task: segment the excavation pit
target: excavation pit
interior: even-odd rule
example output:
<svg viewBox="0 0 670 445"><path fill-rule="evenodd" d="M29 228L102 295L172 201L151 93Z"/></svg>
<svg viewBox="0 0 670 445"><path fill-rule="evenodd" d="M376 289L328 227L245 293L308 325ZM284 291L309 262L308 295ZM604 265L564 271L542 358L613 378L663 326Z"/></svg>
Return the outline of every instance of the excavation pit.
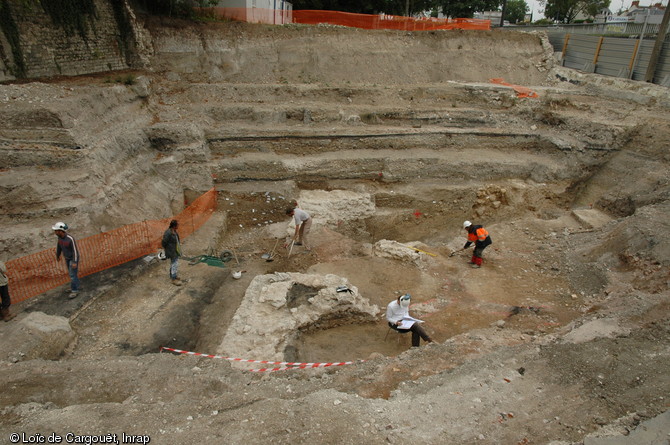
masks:
<svg viewBox="0 0 670 445"><path fill-rule="evenodd" d="M572 269L561 250L582 226L563 205L566 199L556 191L565 185L542 184L516 179L473 188L422 178L411 182L359 181L335 181L326 189L300 189L297 183L283 182L273 189L255 188L253 182L234 183L219 192L219 209L226 214L225 245L234 245L248 276L236 290L237 311L248 311L243 294L251 292L247 286L254 277L266 274L301 273L339 276L358 289L361 296L381 310L374 320L366 320L334 307L314 321L279 333L265 332L243 342L255 348L234 349L229 338L217 346L216 353L245 359L308 362L330 362L363 360L375 353L393 356L410 349L410 335L387 334L388 327L384 318L385 306L400 294L408 292L413 295L411 313L422 320L435 340L443 342L477 331L514 329L525 335L510 342L531 341L535 336L551 333L583 314L587 297L599 291L598 286L587 285L588 293L575 288L576 275L589 273ZM478 271L469 267L471 251L449 255L461 248L466 239L460 223L476 214L477 208L495 243L485 251L484 267ZM295 245L290 256L285 246L294 232L284 208L294 199L313 216L314 222L310 236L311 252ZM286 289L282 302L289 311L300 312L323 287L292 282ZM270 251L278 244L276 260L269 264L262 260L262 253ZM208 327L201 326L195 344L211 343L216 339L204 340ZM253 318L261 320L266 313L255 309ZM515 221L504 221L509 214L523 217ZM261 348L265 340L276 347ZM245 328L240 328L232 334L239 337ZM218 317L203 314L204 319Z"/></svg>
<svg viewBox="0 0 670 445"><path fill-rule="evenodd" d="M163 17L132 33L148 71L134 71L136 85L115 84L113 73L0 85L2 248L10 259L55 247L51 225L65 219L77 240L140 221L171 218L212 186L219 192L218 209L204 225L183 241L187 257L233 250L239 263L222 268L181 262L182 287L171 284L165 262L135 261L83 279L80 297L69 300L62 287L12 306L18 317L3 326L2 434L131 433L150 435L153 443L181 443L193 431L210 443L308 442L395 443L586 443L617 432L629 433L668 409L668 321L668 93L665 87L557 67L546 35L505 30L425 32L367 31L326 26L278 26L179 22ZM404 292L412 293L411 313L424 321L436 344L410 349L409 336L390 332L384 318L385 304ZM290 257L283 245L291 233L284 207L294 200L314 216L310 251L295 245ZM158 353L160 346L255 361L356 362L352 365L314 369L247 372L280 365L230 361L193 355ZM469 251L449 255L464 246L464 219L485 225L493 239L480 270L468 266ZM28 321L42 318L31 311L56 314L65 346L30 348L38 338ZM244 301L259 281L285 275L282 299L253 311ZM77 36L58 38L44 18L18 23L22 45L36 43L24 36L45 36L55 42L76 42ZM539 98L520 98L512 88L489 82L499 78L535 90ZM105 51L96 38L120 35L96 24L97 32L84 47ZM101 21L110 22L106 3L132 8L133 2L94 1ZM306 287L292 308L287 303L294 282ZM278 245L273 263L261 258ZM336 294L343 282L356 293ZM333 303L317 314L321 297Z"/></svg>

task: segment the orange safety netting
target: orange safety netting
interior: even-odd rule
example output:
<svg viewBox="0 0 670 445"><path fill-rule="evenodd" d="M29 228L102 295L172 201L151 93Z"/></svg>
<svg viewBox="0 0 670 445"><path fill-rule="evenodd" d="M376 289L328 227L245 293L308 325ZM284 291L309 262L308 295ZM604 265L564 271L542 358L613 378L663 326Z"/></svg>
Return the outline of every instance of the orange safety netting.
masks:
<svg viewBox="0 0 670 445"><path fill-rule="evenodd" d="M359 14L336 11L318 10L288 10L261 8L222 7L210 7L206 8L198 8L201 13L222 19L222 18L253 23L280 24L298 23L303 24L327 24L368 29L385 29L415 31L465 29L470 30L490 30L490 20L461 18L451 19L440 19L431 17L423 18L416 18L383 14Z"/></svg>
<svg viewBox="0 0 670 445"><path fill-rule="evenodd" d="M417 18L380 14L374 15L350 13L335 11L311 10L295 10L293 14L293 22L305 24L329 24L368 29L385 29L417 31L463 29L472 30L490 30L490 20L456 18L458 19Z"/></svg>
<svg viewBox="0 0 670 445"><path fill-rule="evenodd" d="M522 98L539 98L539 95L534 91L526 87L516 85L507 83L501 78L494 78L489 80L492 83L508 86L514 89L517 94L517 97Z"/></svg>
<svg viewBox="0 0 670 445"><path fill-rule="evenodd" d="M216 207L216 191L212 189L198 197L195 201L176 217L159 220L150 220L128 225L106 232L76 241L80 254L79 271L78 276L83 277L127 262L157 251L160 247L163 233L167 228L171 219L179 220L179 231L181 239L187 237L200 227L211 217ZM54 248L11 260L7 262L10 296L13 303L19 302L40 294L48 290L69 282L69 276L63 259L56 261L56 241L54 236Z"/></svg>

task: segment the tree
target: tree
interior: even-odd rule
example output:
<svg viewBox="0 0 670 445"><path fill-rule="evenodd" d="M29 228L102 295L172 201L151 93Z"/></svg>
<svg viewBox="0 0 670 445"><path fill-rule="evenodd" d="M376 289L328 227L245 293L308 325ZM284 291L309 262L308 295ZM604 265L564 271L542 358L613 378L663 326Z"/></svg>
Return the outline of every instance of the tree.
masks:
<svg viewBox="0 0 670 445"><path fill-rule="evenodd" d="M567 23L572 23L579 13L583 12L594 17L601 9L609 7L611 0L545 0L540 3L545 6L545 16L560 22Z"/></svg>
<svg viewBox="0 0 670 445"><path fill-rule="evenodd" d="M522 22L525 18L526 13L529 11L529 7L525 1L526 0L507 0L507 2L503 19L511 23L515 23Z"/></svg>
<svg viewBox="0 0 670 445"><path fill-rule="evenodd" d="M475 12L480 12L492 10L498 10L500 4L500 0L437 0L437 4L443 14L452 18L472 18Z"/></svg>

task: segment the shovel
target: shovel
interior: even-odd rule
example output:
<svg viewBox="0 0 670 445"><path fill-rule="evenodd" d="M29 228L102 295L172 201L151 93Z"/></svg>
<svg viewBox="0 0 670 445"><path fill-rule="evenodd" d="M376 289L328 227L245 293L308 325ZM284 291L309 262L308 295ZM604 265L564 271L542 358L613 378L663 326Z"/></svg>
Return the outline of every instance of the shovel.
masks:
<svg viewBox="0 0 670 445"><path fill-rule="evenodd" d="M465 250L467 249L465 248L461 248L461 249L454 251L448 255L450 256L448 257L452 257L456 254Z"/></svg>
<svg viewBox="0 0 670 445"><path fill-rule="evenodd" d="M271 262L274 260L274 256L275 250L279 241L279 239L277 239L275 244L271 252L272 253L262 255L262 258L266 260L266 262Z"/></svg>

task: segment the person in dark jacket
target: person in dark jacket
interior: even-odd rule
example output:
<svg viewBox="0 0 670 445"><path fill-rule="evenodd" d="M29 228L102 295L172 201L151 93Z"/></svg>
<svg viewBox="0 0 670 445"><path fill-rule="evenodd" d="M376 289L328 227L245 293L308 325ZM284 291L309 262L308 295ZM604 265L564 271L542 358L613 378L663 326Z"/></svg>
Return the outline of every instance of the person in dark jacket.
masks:
<svg viewBox="0 0 670 445"><path fill-rule="evenodd" d="M58 222L52 227L57 237L56 258L58 262L62 253L65 260L71 282L70 297L71 299L77 297L79 292L79 284L78 273L80 260L80 256L76 241L72 236L67 233L68 225L62 222Z"/></svg>
<svg viewBox="0 0 670 445"><path fill-rule="evenodd" d="M163 233L162 244L166 257L170 259L170 277L174 285L179 286L183 283L178 276L178 260L181 255L181 251L180 238L178 232L178 227L179 225L177 220L172 220L169 225L169 228Z"/></svg>
<svg viewBox="0 0 670 445"><path fill-rule="evenodd" d="M468 221L463 222L463 228L468 232L468 240L463 247L466 249L474 242L475 246L474 252L470 262L473 268L480 268L483 260L482 257L484 249L492 243L489 233L480 225L475 225Z"/></svg>
<svg viewBox="0 0 670 445"><path fill-rule="evenodd" d="M7 269L5 263L2 261L0 261L0 295L1 297L0 314L2 318L6 323L16 316L10 312L11 299L9 294L8 283Z"/></svg>

